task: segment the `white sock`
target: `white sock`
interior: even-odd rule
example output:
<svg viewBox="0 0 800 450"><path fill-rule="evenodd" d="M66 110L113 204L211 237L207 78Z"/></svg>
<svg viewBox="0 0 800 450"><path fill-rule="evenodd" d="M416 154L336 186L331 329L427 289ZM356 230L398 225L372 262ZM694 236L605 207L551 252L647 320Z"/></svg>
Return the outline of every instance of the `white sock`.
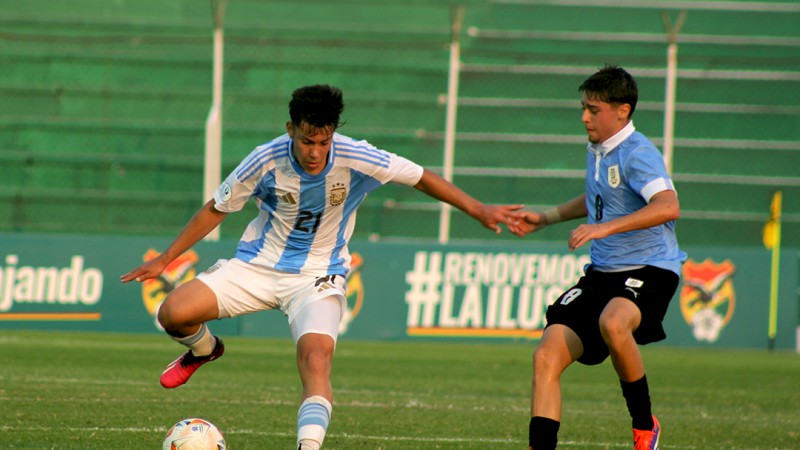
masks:
<svg viewBox="0 0 800 450"><path fill-rule="evenodd" d="M301 405L298 412L298 435L297 442L300 449L305 450L319 450L324 438L329 424L332 411L332 405L323 396L313 396L306 399Z"/></svg>
<svg viewBox="0 0 800 450"><path fill-rule="evenodd" d="M188 347L195 356L206 356L211 354L216 346L217 340L210 332L205 322L196 333L190 336L182 338L173 338L178 342Z"/></svg>

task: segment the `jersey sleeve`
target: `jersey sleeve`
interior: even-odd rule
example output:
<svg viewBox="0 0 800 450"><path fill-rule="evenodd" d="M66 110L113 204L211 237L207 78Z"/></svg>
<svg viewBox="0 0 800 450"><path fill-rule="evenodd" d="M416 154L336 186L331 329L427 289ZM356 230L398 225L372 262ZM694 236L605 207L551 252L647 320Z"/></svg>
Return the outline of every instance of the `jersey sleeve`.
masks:
<svg viewBox="0 0 800 450"><path fill-rule="evenodd" d="M236 176L236 171L233 171L220 185L214 193L215 207L218 211L228 213L235 212L241 210L252 195L256 185L251 186L238 180Z"/></svg>
<svg viewBox="0 0 800 450"><path fill-rule="evenodd" d="M640 194L648 203L653 196L658 193L667 190L671 190L676 191L674 185L666 169L663 158L657 149L647 146L643 146L636 149L630 154L625 166L625 174L631 188Z"/></svg>
<svg viewBox="0 0 800 450"><path fill-rule="evenodd" d="M216 190L214 194L215 208L221 212L229 213L238 211L242 209L253 194L261 177L259 175L259 166L254 165L254 160L257 161L263 152L262 147L257 147L232 171Z"/></svg>
<svg viewBox="0 0 800 450"><path fill-rule="evenodd" d="M274 168L277 160L285 156L288 151L290 139L286 134L257 147L241 161L239 165L234 169L217 189L214 194L215 206L219 211L229 213L241 210L258 189L259 185Z"/></svg>
<svg viewBox="0 0 800 450"><path fill-rule="evenodd" d="M423 168L417 164L399 155L376 147L364 140L356 141L351 138L337 134L335 142L337 154L344 164L361 174L375 180L381 185L391 182L406 185L413 186L422 178Z"/></svg>
<svg viewBox="0 0 800 450"><path fill-rule="evenodd" d="M392 182L404 185L413 186L417 184L421 178L424 170L423 167L401 156L393 154L390 163L390 171L393 175Z"/></svg>

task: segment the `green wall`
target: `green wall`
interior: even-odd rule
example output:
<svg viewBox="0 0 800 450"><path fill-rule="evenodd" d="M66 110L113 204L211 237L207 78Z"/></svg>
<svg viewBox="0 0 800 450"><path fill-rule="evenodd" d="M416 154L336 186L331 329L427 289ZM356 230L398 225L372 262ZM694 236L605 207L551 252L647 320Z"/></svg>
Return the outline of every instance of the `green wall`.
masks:
<svg viewBox="0 0 800 450"><path fill-rule="evenodd" d="M520 203L545 208L581 192L585 137L579 119L577 86L590 73L608 61L626 66L640 80L641 100L634 117L637 128L661 144L666 56L662 9L675 20L681 8L689 13L680 34L674 172L683 210L678 232L684 245L758 247L772 194L780 189L784 196L784 243L800 247L800 108L800 9L794 1L746 2L733 10L727 2L675 2L675 8L653 7L651 2L625 2L625 6L559 6L547 1L503 2L463 0L464 16L454 182L486 202ZM202 202L203 127L211 99L211 13L210 2L135 0L37 0L2 3L0 18L0 231L174 236ZM334 83L345 90L347 125L340 130L438 170L442 163L451 13L450 1L310 1L297 5L278 0L252 1L229 0L225 18L223 172L228 173L252 148L283 132L288 98L293 89L307 83ZM413 190L389 187L372 194L361 209L357 239L435 239L438 233L436 204ZM508 236L487 236L462 215L453 216L453 239L507 243ZM569 230L562 224L531 238L538 242L560 242ZM222 236L235 239L249 217L232 217Z"/></svg>

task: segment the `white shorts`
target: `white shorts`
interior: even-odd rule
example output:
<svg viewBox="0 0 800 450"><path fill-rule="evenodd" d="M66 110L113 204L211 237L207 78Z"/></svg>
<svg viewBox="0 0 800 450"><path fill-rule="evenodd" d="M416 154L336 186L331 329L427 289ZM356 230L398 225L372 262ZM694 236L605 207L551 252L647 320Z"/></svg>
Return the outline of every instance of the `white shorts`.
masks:
<svg viewBox="0 0 800 450"><path fill-rule="evenodd" d="M346 290L346 280L344 276L334 275L320 277L282 272L268 267L258 266L235 259L226 260L222 259L196 277L205 284L216 294L219 311L219 318L229 318L260 311L278 309L285 314L291 327L295 342L304 334L311 332L327 334L337 340L340 319L347 309ZM337 302L319 302L328 299L338 300L338 314L336 310Z"/></svg>

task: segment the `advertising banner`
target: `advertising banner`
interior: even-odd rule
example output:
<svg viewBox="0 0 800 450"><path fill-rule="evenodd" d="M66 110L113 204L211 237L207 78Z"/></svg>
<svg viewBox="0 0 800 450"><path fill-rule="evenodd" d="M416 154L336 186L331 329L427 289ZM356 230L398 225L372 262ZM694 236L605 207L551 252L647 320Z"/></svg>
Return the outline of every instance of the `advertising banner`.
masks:
<svg viewBox="0 0 800 450"><path fill-rule="evenodd" d="M160 278L146 282L121 284L120 276L152 257L171 242L167 239L63 235L16 234L0 234L0 329L46 329L123 332L161 332L154 320L156 307L175 286L194 277L197 270L203 270L209 266L235 243L226 245L201 243L171 264ZM236 323L223 324L222 333L238 333Z"/></svg>
<svg viewBox="0 0 800 450"><path fill-rule="evenodd" d="M355 334L370 334L378 337L473 338L502 338L539 339L545 323L544 316L547 307L563 292L578 281L589 256L582 253L570 253L560 246L549 245L483 246L434 245L416 246L405 244L365 244L353 246L353 252L359 255L361 266L350 276L355 285L349 291L351 297L360 294L350 301L351 311L345 326Z"/></svg>
<svg viewBox="0 0 800 450"><path fill-rule="evenodd" d="M546 308L579 279L589 259L585 251L570 252L561 244L521 241L516 244L466 245L354 242L351 246L353 261L348 280L348 308L341 324L341 336L352 339L444 339L537 340L544 329ZM154 238L17 234L0 234L0 329L48 329L150 333L162 333L155 319L156 310L169 292L219 260L233 256L236 241L202 242L173 262L158 279L122 284L119 277L164 249L171 240ZM768 341L770 253L760 248L689 248L681 282L665 319L666 345L766 348ZM776 348L795 348L798 316L798 252L784 251L781 267ZM223 335L290 337L286 320L280 311L269 311L210 323L214 332Z"/></svg>

